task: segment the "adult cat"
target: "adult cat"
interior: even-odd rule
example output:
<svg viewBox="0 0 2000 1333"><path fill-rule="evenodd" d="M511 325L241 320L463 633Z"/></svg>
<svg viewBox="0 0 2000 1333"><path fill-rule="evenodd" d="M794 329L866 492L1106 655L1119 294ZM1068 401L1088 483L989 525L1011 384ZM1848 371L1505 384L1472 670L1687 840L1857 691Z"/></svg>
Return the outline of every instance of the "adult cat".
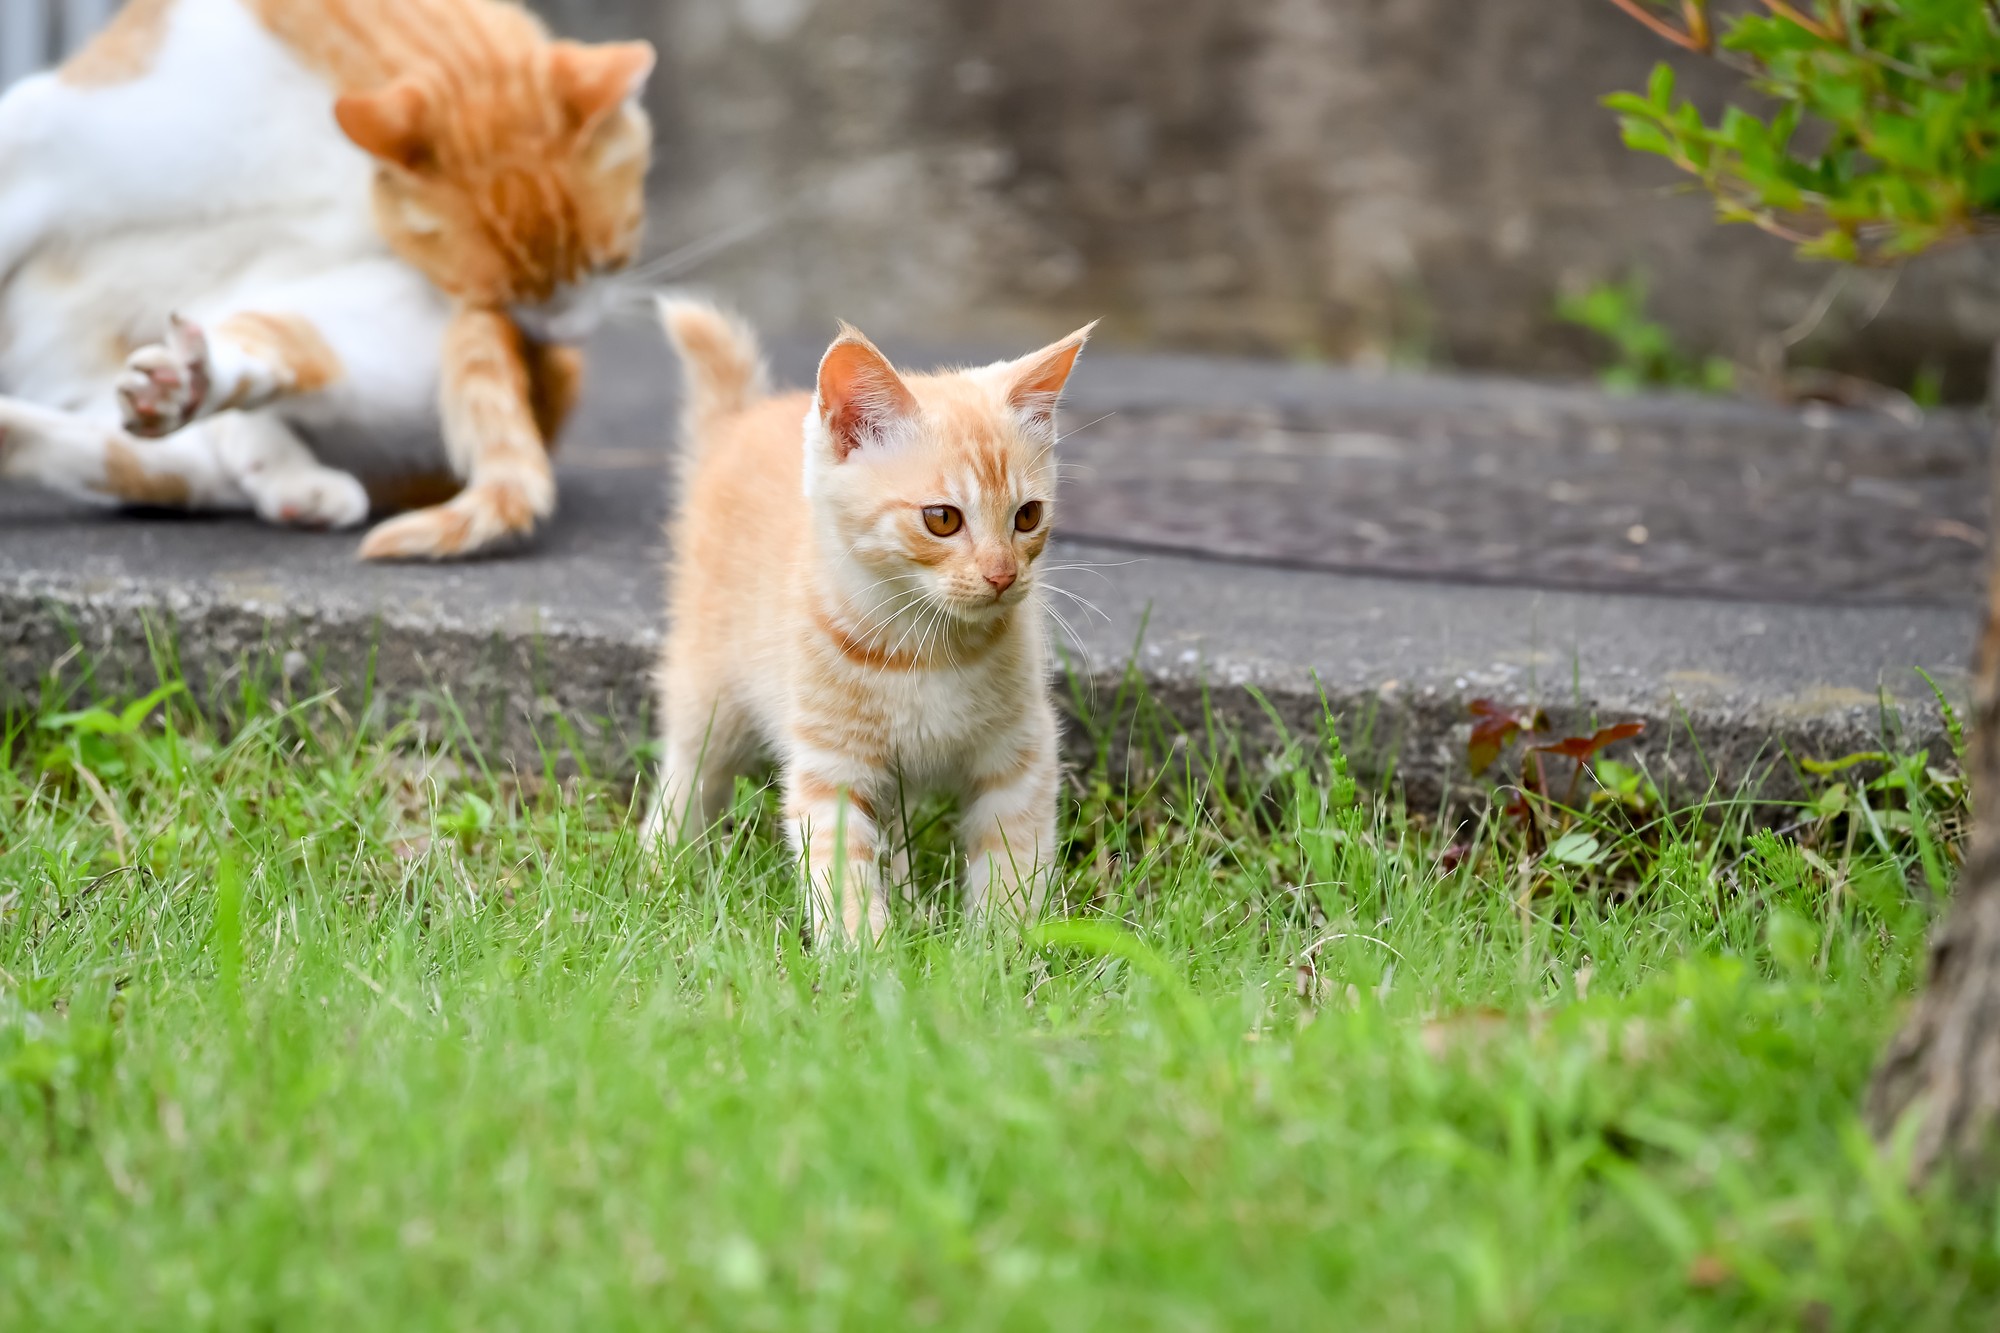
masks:
<svg viewBox="0 0 2000 1333"><path fill-rule="evenodd" d="M374 559L459 557L528 531L555 506L547 445L576 396L582 363L574 346L593 316L601 279L628 263L640 240L651 129L636 100L655 59L650 45L554 42L530 12L504 0L131 0L114 23L59 70L21 81L0 102L0 475L98 501L255 512L270 522L345 527L379 509L434 504L377 525L360 550Z"/></svg>

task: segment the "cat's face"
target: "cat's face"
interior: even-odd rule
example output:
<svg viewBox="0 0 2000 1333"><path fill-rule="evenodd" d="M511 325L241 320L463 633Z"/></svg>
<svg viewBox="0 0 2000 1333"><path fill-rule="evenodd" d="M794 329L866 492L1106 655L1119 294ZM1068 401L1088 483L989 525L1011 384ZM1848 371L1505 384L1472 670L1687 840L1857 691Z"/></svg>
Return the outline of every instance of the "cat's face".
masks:
<svg viewBox="0 0 2000 1333"><path fill-rule="evenodd" d="M904 379L861 334L846 329L822 360L813 412L807 420L807 488L816 512L848 559L864 571L893 619L934 611L966 624L988 623L1033 595L1055 512L1057 470L1054 451L1056 402L1090 331L1085 329L1028 357L979 369Z"/></svg>
<svg viewBox="0 0 2000 1333"><path fill-rule="evenodd" d="M508 311L533 336L550 341L574 341L587 333L598 281L630 263L643 238L645 177L650 157L650 126L637 100L655 59L646 42L590 46L557 41L532 47L484 80L452 82L418 73L374 92L342 96L335 113L346 135L379 161L375 215L391 248L454 298L469 305Z"/></svg>

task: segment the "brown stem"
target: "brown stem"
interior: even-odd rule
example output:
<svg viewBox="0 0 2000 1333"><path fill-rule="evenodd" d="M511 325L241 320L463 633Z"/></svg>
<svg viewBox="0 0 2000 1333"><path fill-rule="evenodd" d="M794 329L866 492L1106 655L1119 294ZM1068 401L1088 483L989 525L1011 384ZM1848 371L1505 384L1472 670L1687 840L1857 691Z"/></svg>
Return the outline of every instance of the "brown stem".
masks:
<svg viewBox="0 0 2000 1333"><path fill-rule="evenodd" d="M1610 0L1610 2L1647 27L1657 35L1687 50L1704 53L1708 48L1706 42L1697 39L1690 33L1685 33L1649 12L1636 0Z"/></svg>
<svg viewBox="0 0 2000 1333"><path fill-rule="evenodd" d="M1763 0L1764 5L1775 14L1792 22L1823 40L1831 41L1836 40L1835 34L1816 20L1805 15L1783 0Z"/></svg>
<svg viewBox="0 0 2000 1333"><path fill-rule="evenodd" d="M1708 0L1682 0L1682 11L1690 39L1698 44L1694 49L1708 51L1712 45L1712 34L1707 13Z"/></svg>

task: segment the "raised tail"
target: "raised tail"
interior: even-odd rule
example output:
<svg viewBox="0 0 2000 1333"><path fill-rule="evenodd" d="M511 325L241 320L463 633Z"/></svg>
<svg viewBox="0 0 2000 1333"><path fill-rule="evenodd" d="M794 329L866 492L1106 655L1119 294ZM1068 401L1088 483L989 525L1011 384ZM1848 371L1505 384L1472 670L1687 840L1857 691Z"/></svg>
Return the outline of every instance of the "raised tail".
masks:
<svg viewBox="0 0 2000 1333"><path fill-rule="evenodd" d="M679 355L683 370L682 449L692 451L717 419L743 409L769 393L768 374L756 335L739 319L704 301L680 297L662 297L659 301L660 316L668 338Z"/></svg>

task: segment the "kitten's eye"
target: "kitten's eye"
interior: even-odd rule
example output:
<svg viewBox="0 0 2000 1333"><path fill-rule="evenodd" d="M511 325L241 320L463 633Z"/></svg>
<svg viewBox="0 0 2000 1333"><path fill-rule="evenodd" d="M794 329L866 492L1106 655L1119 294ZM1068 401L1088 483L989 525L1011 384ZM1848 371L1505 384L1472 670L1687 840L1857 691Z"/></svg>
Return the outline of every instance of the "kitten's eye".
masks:
<svg viewBox="0 0 2000 1333"><path fill-rule="evenodd" d="M1043 516L1043 504L1039 501L1029 501L1021 506L1015 517L1014 525L1019 532L1026 533L1034 531L1040 524Z"/></svg>
<svg viewBox="0 0 2000 1333"><path fill-rule="evenodd" d="M934 535L940 537L949 537L959 532L963 525L963 515L959 509L949 506L934 506L923 509L923 516L926 527Z"/></svg>

